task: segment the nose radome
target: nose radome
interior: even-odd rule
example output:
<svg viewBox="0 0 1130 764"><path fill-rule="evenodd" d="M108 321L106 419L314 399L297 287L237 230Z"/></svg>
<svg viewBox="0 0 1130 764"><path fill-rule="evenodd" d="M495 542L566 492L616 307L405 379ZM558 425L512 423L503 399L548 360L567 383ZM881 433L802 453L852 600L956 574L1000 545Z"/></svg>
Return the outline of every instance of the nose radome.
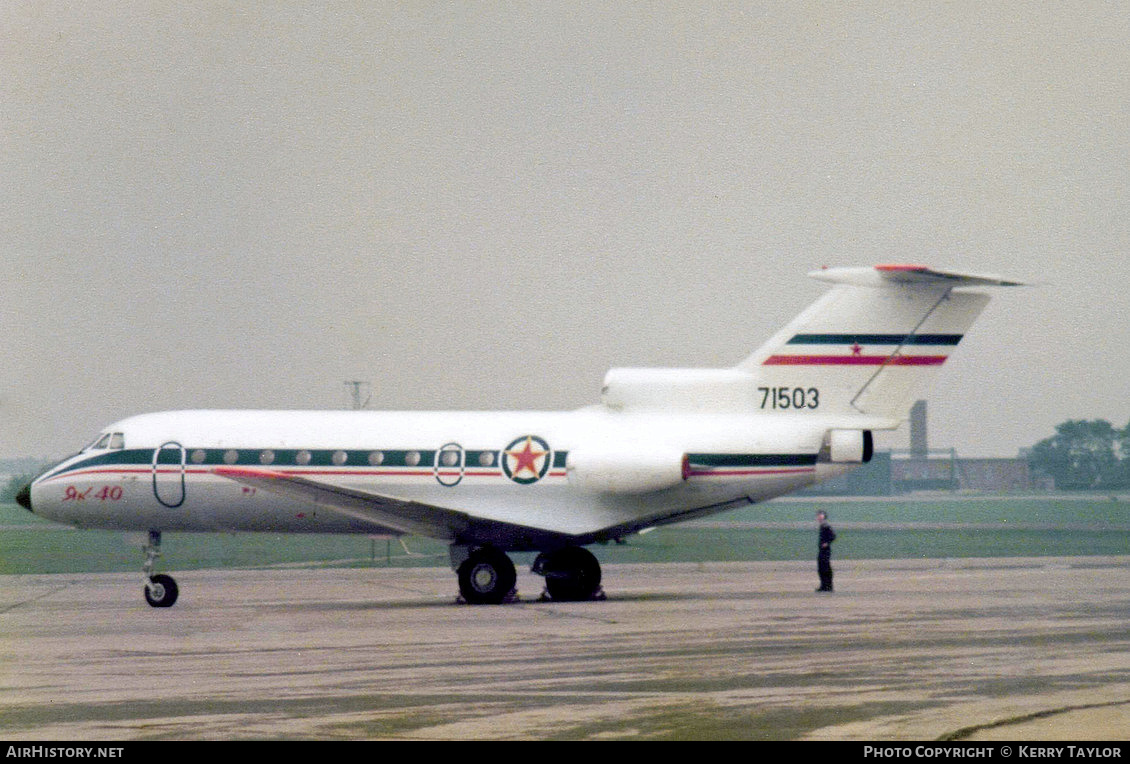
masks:
<svg viewBox="0 0 1130 764"><path fill-rule="evenodd" d="M16 495L16 502L28 511L33 511L31 501L31 496L30 492L31 484L29 483L23 486Z"/></svg>

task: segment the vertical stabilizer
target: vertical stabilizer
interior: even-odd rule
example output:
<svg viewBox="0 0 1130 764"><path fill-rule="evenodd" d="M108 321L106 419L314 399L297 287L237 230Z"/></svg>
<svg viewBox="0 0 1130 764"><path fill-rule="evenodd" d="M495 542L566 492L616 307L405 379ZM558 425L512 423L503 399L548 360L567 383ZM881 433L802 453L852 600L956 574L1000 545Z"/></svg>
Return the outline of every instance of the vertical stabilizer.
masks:
<svg viewBox="0 0 1130 764"><path fill-rule="evenodd" d="M962 289L966 287L1018 285L995 277L937 271L921 266L877 266L873 268L835 268L809 274L835 286L736 368L756 376L760 399L754 402L761 410L802 409L834 414L856 413L903 419L916 399L922 396L935 372L940 369L989 300L988 294Z"/></svg>

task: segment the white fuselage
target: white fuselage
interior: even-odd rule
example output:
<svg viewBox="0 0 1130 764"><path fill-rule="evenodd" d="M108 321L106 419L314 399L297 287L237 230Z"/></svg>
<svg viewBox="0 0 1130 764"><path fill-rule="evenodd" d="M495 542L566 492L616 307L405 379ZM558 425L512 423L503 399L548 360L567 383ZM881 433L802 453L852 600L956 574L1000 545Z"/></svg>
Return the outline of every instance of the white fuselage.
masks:
<svg viewBox="0 0 1130 764"><path fill-rule="evenodd" d="M111 425L105 432L120 435L65 460L37 479L30 490L35 513L77 527L173 531L240 531L381 533L380 524L236 482L216 473L228 465L268 469L346 488L461 511L481 520L538 529L548 535L592 541L633 532L649 526L785 494L854 467L829 463L819 457L831 424L826 417L778 416L763 413L693 414L627 413L596 406L569 412L185 411L140 415ZM538 544L515 542L512 549Z"/></svg>

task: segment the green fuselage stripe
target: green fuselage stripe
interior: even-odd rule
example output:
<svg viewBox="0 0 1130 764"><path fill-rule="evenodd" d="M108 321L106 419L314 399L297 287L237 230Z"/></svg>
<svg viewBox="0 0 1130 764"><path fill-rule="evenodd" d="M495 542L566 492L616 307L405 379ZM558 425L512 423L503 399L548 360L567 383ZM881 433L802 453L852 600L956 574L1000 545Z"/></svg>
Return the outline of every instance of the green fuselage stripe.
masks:
<svg viewBox="0 0 1130 764"><path fill-rule="evenodd" d="M183 463L187 469L217 466L245 466L331 468L363 468L373 470L414 468L429 471L435 468L438 449L373 449L369 450L319 449L259 449L185 448L165 447L157 453L157 466L179 467ZM690 466L709 469L789 467L809 467L816 464L816 454L769 454L691 453L687 455ZM94 455L76 462L61 470L45 473L44 477L56 477L68 473L108 467L152 467L154 463L154 449L122 449ZM463 452L463 470L500 469L500 450L468 449ZM552 469L565 470L568 451L554 451ZM458 469L460 465L447 465L440 463L439 469Z"/></svg>

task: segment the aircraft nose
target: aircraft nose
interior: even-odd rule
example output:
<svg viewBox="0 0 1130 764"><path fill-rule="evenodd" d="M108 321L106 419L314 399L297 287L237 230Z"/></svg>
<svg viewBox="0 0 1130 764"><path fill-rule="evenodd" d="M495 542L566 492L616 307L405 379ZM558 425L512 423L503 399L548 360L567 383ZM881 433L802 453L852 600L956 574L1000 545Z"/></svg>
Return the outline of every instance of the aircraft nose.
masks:
<svg viewBox="0 0 1130 764"><path fill-rule="evenodd" d="M28 511L33 511L31 501L31 493L30 495L31 482L22 487L15 497L17 503Z"/></svg>

